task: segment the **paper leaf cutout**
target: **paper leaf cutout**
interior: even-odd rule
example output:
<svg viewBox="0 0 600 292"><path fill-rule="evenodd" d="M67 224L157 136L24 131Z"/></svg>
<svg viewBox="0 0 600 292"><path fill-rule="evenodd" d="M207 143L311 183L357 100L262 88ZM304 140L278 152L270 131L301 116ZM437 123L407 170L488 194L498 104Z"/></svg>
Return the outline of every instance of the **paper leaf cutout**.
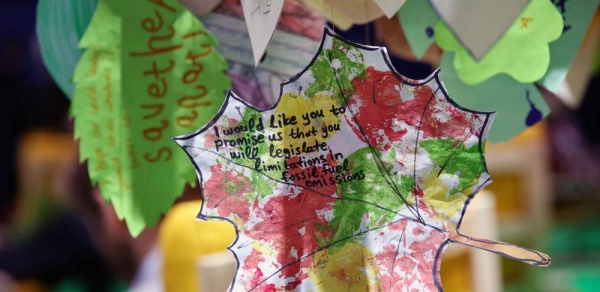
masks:
<svg viewBox="0 0 600 292"><path fill-rule="evenodd" d="M454 66L460 77L466 84L473 85L478 84L495 75L502 73L508 74L521 83L532 83L543 77L547 70L550 59L548 43L554 41L561 35L563 28L562 17L551 2L547 0L533 0L511 26L504 35L486 55L480 62L472 58L468 52L452 34L452 33L443 23L439 23L435 30L435 38L439 46L444 50L456 52Z"/></svg>
<svg viewBox="0 0 600 292"><path fill-rule="evenodd" d="M441 66L445 86L455 101L466 107L484 111L496 111L497 115L494 120L494 125L487 136L489 140L496 143L508 140L516 136L534 124L540 121L549 114L550 110L544 99L534 84L523 84L516 81L508 75L502 74L494 76L482 83L472 86L464 83L459 77L453 66L454 52L445 52L442 57Z"/></svg>
<svg viewBox="0 0 600 292"><path fill-rule="evenodd" d="M418 59L422 59L428 49L435 39L434 36L434 29L440 20L430 3L429 0L411 0L404 4L398 13L398 17L407 40L412 51Z"/></svg>
<svg viewBox="0 0 600 292"><path fill-rule="evenodd" d="M406 1L407 0L374 0L374 2L378 5L388 18L392 18L399 11L401 7Z"/></svg>
<svg viewBox="0 0 600 292"><path fill-rule="evenodd" d="M466 238L457 232L466 204L479 189L490 182L481 151L494 114L465 110L448 98L437 73L422 82L408 80L391 71L387 54L383 48L359 46L343 40L326 30L320 50L307 69L283 85L280 100L273 108L261 112L230 93L219 113L211 122L193 134L174 138L189 155L197 169L205 198L198 218L228 220L236 226L237 238L231 248L239 263L231 291L267 291L300 290L344 291L357 287L369 291L436 291L441 289L439 278L439 261L448 242L457 242L514 255L514 250L521 252L521 260L541 265L548 265L548 259L542 254L500 243Z"/></svg>
<svg viewBox="0 0 600 292"><path fill-rule="evenodd" d="M470 54L477 60L483 58L486 53L506 31L521 13L530 0L512 0L506 1L484 0L430 0L433 6L440 16L458 38Z"/></svg>
<svg viewBox="0 0 600 292"><path fill-rule="evenodd" d="M217 112L223 101L223 94L231 85L225 73L226 62L213 51L214 40L204 29L201 23L175 0L153 1L138 1L100 0L89 27L80 43L81 47L86 49L75 71L74 79L76 86L70 112L75 119L75 137L80 140L80 158L87 161L91 180L99 185L104 198L111 201L119 217L126 220L130 233L135 236L147 225L154 225L161 214L167 211L175 199L181 194L186 183L195 184L194 170L185 157L168 138L183 134L204 124Z"/></svg>
<svg viewBox="0 0 600 292"><path fill-rule="evenodd" d="M599 3L599 0L585 0L577 1L553 0L554 4L563 17L564 23L563 28L563 32L559 39L550 44L550 62L549 67L544 77L540 82L543 86L553 93L557 93L560 87L566 78L569 68L575 57L581 44Z"/></svg>
<svg viewBox="0 0 600 292"><path fill-rule="evenodd" d="M71 99L73 93L74 87L72 80L73 73L82 52L78 47L78 42L88 25L96 6L96 0L40 0L37 7L36 24L37 36L42 56L46 67L56 83L66 96Z"/></svg>
<svg viewBox="0 0 600 292"><path fill-rule="evenodd" d="M255 64L259 63L275 30L284 5L284 0L278 0L274 1L268 0L241 0L242 7L247 27L250 37Z"/></svg>

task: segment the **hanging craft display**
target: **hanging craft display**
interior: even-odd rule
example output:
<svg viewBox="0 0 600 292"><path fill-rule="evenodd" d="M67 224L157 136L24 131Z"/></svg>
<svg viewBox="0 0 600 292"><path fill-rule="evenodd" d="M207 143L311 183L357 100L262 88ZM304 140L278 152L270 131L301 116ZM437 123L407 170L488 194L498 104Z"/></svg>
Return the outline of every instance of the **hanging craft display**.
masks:
<svg viewBox="0 0 600 292"><path fill-rule="evenodd" d="M214 115L222 104L225 92L231 85L225 73L226 63L213 49L215 41L198 20L175 0L140 1L100 0L89 26L80 43L85 50L75 70L74 79L76 85L70 113L75 119L75 137L80 140L80 158L87 161L92 182L98 183L104 199L111 201L119 217L126 220L130 233L135 236L147 225L153 225L181 193L186 184L196 184L195 174L186 157L169 139L174 136L183 134L204 124Z"/></svg>
<svg viewBox="0 0 600 292"><path fill-rule="evenodd" d="M478 60L484 57L487 52L505 32L526 7L530 0L509 0L505 1L485 0L430 0L436 11L460 41L471 56Z"/></svg>
<svg viewBox="0 0 600 292"><path fill-rule="evenodd" d="M281 291L285 290L342 291L357 287L371 291L441 291L439 276L440 260L448 243L455 242L488 250L535 265L546 266L551 262L545 254L494 241L471 238L459 233L461 219L470 201L477 192L491 181L485 165L483 151L487 133L494 117L493 113L472 111L457 105L447 94L438 71L425 80L415 81L404 78L392 69L385 49L349 43L326 29L319 51L306 69L281 86L280 99L271 109L261 110L252 107L230 92L216 117L193 134L173 138L190 157L197 170L204 197L199 218L207 220L227 220L236 226L237 238L230 248L238 260L238 269L230 291Z"/></svg>
<svg viewBox="0 0 600 292"><path fill-rule="evenodd" d="M73 73L83 51L78 48L78 42L83 35L88 25L96 6L96 0L83 1L79 0L40 0L38 3L36 17L36 28L38 41L40 45L40 49L45 66L59 87L70 100L73 94L74 86L72 79Z"/></svg>
<svg viewBox="0 0 600 292"><path fill-rule="evenodd" d="M238 92L240 97L254 106L263 109L269 108L277 99L280 88L280 84L302 70L306 66L300 60L310 59L318 49L321 36L321 29L325 24L325 20L307 8L291 1L285 2L278 26L266 51L259 64L255 66L250 39L244 24L244 19L241 4L236 0L224 0L220 6L212 13L201 17L203 23L208 31L212 32L218 41L217 51L228 61L227 75L231 78L233 92Z"/></svg>

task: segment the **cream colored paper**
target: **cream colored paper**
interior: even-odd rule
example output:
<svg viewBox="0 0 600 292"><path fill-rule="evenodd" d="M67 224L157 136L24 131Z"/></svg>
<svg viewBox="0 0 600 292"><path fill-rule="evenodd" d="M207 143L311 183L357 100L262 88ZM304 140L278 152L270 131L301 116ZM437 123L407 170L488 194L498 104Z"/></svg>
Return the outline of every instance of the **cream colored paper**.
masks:
<svg viewBox="0 0 600 292"><path fill-rule="evenodd" d="M280 17L284 4L284 0L242 0L241 2L244 15L251 42L255 65L258 65L273 35Z"/></svg>
<svg viewBox="0 0 600 292"><path fill-rule="evenodd" d="M489 0L430 0L436 11L475 59L481 59L485 54L506 31L530 1L528 0L507 0L503 1Z"/></svg>

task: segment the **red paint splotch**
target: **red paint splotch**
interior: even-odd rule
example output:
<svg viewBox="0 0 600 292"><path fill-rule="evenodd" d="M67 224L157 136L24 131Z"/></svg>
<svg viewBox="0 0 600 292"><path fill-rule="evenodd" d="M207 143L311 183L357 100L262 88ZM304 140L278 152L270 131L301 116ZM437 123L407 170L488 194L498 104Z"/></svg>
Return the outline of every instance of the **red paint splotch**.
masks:
<svg viewBox="0 0 600 292"><path fill-rule="evenodd" d="M460 137L473 128L473 121L480 118L477 115L461 110L453 105L439 93L434 93L433 89L426 84L416 86L406 85L396 79L392 72L382 72L370 67L366 69L366 77L356 78L352 82L356 89L355 93L349 101L349 105L360 105L355 115L356 121L349 119L350 126L360 139L365 140L360 132L361 128L370 144L380 150L388 151L394 142L399 142L409 130L398 128L400 120L415 130L422 131L422 139L431 138ZM405 86L412 86L412 95L408 89L402 93L410 96L401 96L400 90Z"/></svg>
<svg viewBox="0 0 600 292"><path fill-rule="evenodd" d="M228 218L234 214L236 214L246 223L250 212L250 205L245 196L252 190L251 183L241 176L231 171L224 171L222 164L217 164L210 167L212 175L205 183L204 190L209 195L205 195L205 207L212 209L216 209L219 216Z"/></svg>
<svg viewBox="0 0 600 292"><path fill-rule="evenodd" d="M302 276L301 269L310 265L313 257L308 257L300 262L300 258L315 252L320 247L317 241L331 238L335 232L327 228L328 223L326 219L318 215L317 210L333 210L334 198L316 194L304 188L297 196L283 195L271 198L261 209L255 212L260 221L247 231L246 235L256 240L270 243L277 252L277 261L281 267L288 266L281 271L280 277L285 278Z"/></svg>

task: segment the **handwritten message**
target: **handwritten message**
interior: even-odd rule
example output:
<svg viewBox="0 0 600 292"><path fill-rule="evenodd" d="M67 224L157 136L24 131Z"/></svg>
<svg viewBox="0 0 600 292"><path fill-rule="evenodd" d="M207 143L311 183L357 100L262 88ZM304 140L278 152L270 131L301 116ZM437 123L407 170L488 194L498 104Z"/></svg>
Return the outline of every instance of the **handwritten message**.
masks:
<svg viewBox="0 0 600 292"><path fill-rule="evenodd" d="M91 179L99 182L104 198L112 201L119 216L125 218L131 233L136 236L146 225L153 225L181 193L185 184L194 184L196 180L194 170L169 138L197 128L205 123L216 114L224 99L224 93L231 85L225 73L226 62L213 51L216 42L194 15L184 9L176 0L139 0L126 2L115 0L101 0L89 28L81 42L82 47L87 48L75 74L76 92L73 102L73 114L76 119L76 136L81 138L81 156L89 161Z"/></svg>
<svg viewBox="0 0 600 292"><path fill-rule="evenodd" d="M255 115L245 119L237 126L224 127L212 126L215 137L213 150L218 154L227 156L234 161L251 160L250 166L253 170L265 173L274 172L279 173L275 179L288 183L303 185L307 187L324 187L364 179L365 175L364 170L353 172L343 154L339 152L333 152L327 141L342 130L340 122L329 124L324 123L325 119L339 121L346 111L346 107L339 107L333 105L327 110L319 109L302 112L298 114L274 113L267 115Z"/></svg>

